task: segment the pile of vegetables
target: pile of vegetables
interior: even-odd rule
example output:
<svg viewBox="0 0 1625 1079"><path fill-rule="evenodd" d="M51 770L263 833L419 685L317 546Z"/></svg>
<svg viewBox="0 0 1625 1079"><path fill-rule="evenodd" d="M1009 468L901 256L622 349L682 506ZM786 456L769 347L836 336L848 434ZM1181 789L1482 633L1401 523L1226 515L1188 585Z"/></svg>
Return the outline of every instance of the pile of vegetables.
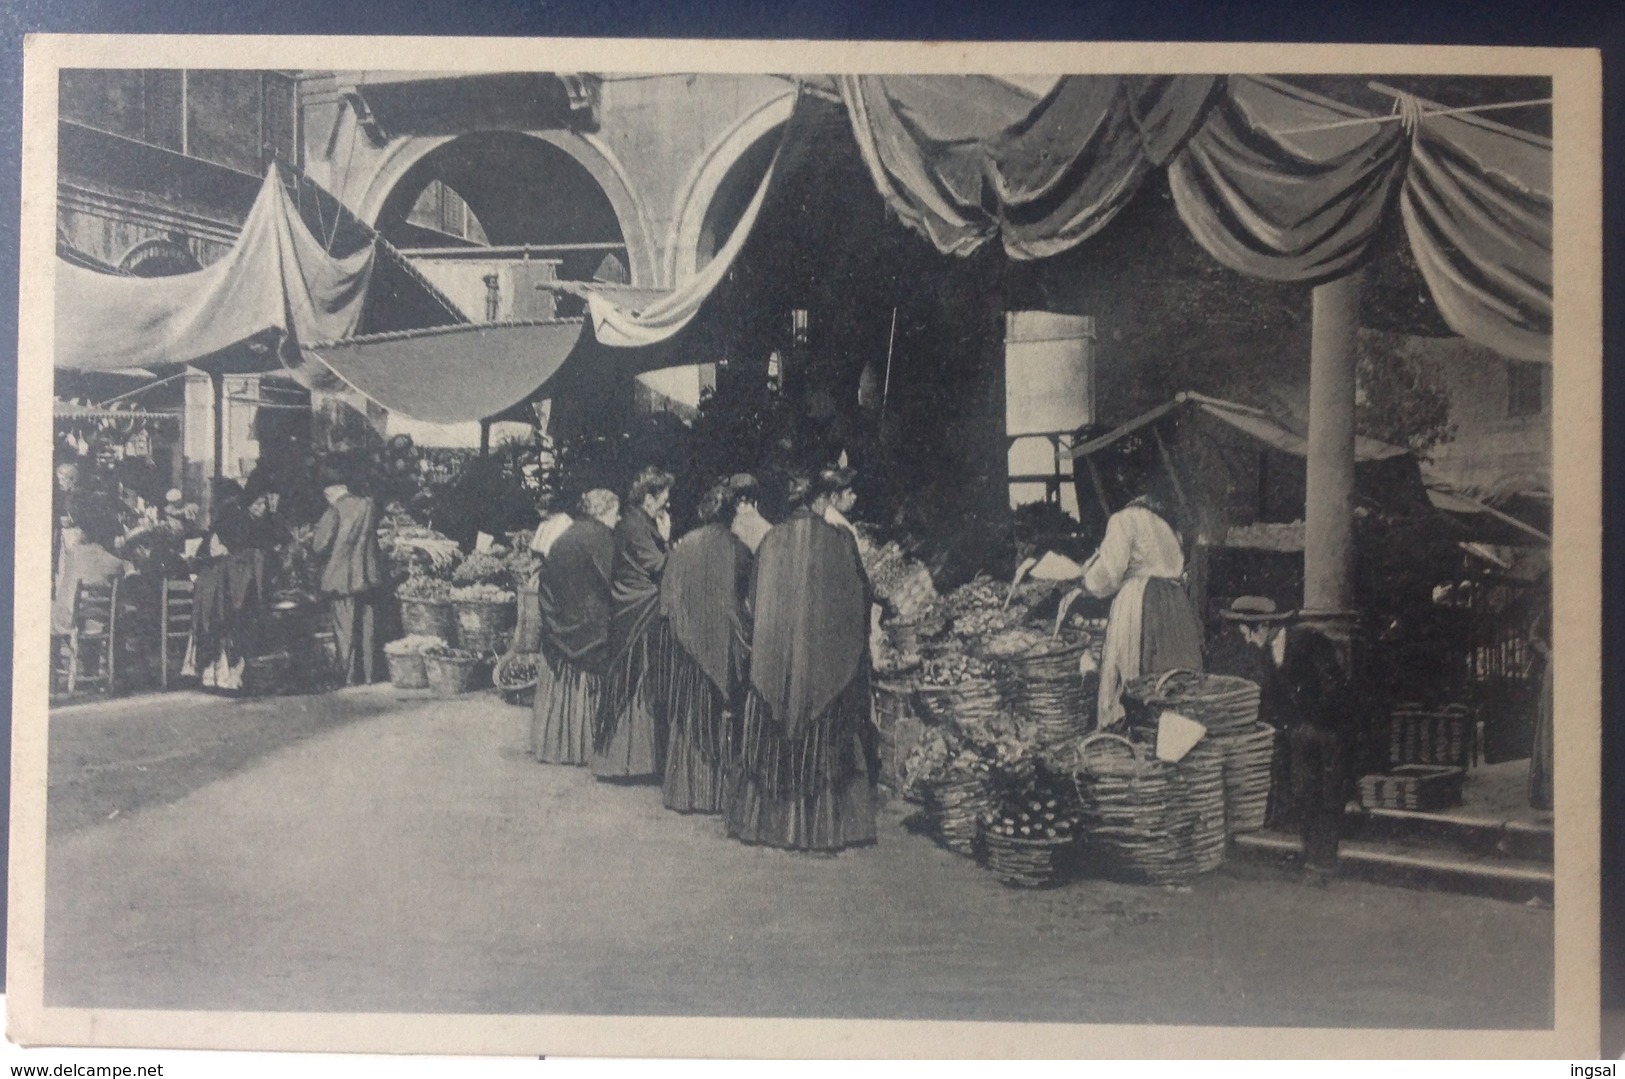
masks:
<svg viewBox="0 0 1625 1079"><path fill-rule="evenodd" d="M993 680L1003 676L1004 670L996 664L962 653L954 652L940 655L925 661L921 668L918 680L920 686L934 688L954 687L969 682Z"/></svg>
<svg viewBox="0 0 1625 1079"><path fill-rule="evenodd" d="M427 654L433 650L445 648L447 643L440 636L415 634L387 643L384 648L386 654L399 656Z"/></svg>
<svg viewBox="0 0 1625 1079"><path fill-rule="evenodd" d="M511 602L516 598L514 592L497 583L481 582L451 587L448 596L451 601L504 603Z"/></svg>
<svg viewBox="0 0 1625 1079"><path fill-rule="evenodd" d="M402 599L432 602L442 602L451 599L452 586L449 580L420 573L414 573L398 586L396 592L397 596Z"/></svg>

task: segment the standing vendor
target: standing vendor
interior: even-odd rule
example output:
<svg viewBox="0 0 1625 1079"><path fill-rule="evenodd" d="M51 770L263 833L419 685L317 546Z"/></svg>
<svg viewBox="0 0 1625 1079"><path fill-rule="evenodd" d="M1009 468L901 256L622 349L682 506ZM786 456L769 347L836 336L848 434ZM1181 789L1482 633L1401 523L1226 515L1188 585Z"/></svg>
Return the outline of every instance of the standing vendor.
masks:
<svg viewBox="0 0 1625 1079"><path fill-rule="evenodd" d="M379 588L387 581L377 535L378 509L374 499L353 493L337 476L330 475L323 493L329 507L316 526L312 542L313 554L326 558L320 585L322 593L330 597L339 660L346 685L371 684L375 673L376 615Z"/></svg>
<svg viewBox="0 0 1625 1079"><path fill-rule="evenodd" d="M1110 517L1101 545L1081 569L1081 590L1098 599L1112 598L1101 663L1097 708L1097 725L1105 728L1123 717L1122 691L1127 684L1142 675L1176 669L1203 670L1200 622L1182 582L1185 566L1180 539L1170 523L1171 514L1158 497L1144 494Z"/></svg>

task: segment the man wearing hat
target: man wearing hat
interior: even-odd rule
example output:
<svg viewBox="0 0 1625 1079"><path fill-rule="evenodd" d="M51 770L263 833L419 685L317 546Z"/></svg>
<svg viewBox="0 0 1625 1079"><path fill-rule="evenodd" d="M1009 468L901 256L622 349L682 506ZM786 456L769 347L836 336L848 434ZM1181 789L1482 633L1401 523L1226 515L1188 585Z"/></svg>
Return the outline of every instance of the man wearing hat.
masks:
<svg viewBox="0 0 1625 1079"><path fill-rule="evenodd" d="M323 476L325 497L329 507L317 524L312 541L313 554L326 558L320 585L322 593L330 597L340 662L346 684L369 684L374 680L376 642L376 606L387 575L377 537L378 511L375 500L353 493L340 475L331 472Z"/></svg>
<svg viewBox="0 0 1625 1079"><path fill-rule="evenodd" d="M1205 660L1209 672L1243 678L1260 686L1260 719L1278 731L1277 749L1272 777L1269 816L1271 823L1280 823L1288 816L1290 787L1285 735L1288 718L1282 670L1285 659L1286 630L1293 613L1280 611L1274 601L1266 597L1249 595L1236 598L1219 616L1227 626Z"/></svg>

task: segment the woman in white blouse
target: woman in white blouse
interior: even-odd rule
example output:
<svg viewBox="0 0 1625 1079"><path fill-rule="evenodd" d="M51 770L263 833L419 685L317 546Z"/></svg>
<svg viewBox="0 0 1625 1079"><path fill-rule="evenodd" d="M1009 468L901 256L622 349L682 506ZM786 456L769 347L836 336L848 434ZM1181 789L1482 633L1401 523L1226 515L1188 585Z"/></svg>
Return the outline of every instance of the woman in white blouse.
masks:
<svg viewBox="0 0 1625 1079"><path fill-rule="evenodd" d="M1124 716L1121 694L1126 684L1141 675L1175 669L1202 670L1201 625L1182 581L1185 570L1183 549L1163 504L1153 496L1141 496L1110 517L1102 543L1081 569L1080 590L1100 599L1112 598L1099 675L1097 725L1106 727Z"/></svg>

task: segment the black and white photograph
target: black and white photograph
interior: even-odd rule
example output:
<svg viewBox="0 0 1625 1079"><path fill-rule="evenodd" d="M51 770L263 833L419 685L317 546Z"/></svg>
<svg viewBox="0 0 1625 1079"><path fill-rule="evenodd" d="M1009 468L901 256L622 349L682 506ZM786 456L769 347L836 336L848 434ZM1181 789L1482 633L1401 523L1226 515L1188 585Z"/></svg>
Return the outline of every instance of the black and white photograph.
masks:
<svg viewBox="0 0 1625 1079"><path fill-rule="evenodd" d="M1599 85L1596 65L1557 50L1135 51L973 47L954 59L916 47L503 42L272 43L41 38L28 55L20 370L11 1036L26 1043L603 1055L1314 1055L1587 1056L1595 1039L1600 457Z"/></svg>

